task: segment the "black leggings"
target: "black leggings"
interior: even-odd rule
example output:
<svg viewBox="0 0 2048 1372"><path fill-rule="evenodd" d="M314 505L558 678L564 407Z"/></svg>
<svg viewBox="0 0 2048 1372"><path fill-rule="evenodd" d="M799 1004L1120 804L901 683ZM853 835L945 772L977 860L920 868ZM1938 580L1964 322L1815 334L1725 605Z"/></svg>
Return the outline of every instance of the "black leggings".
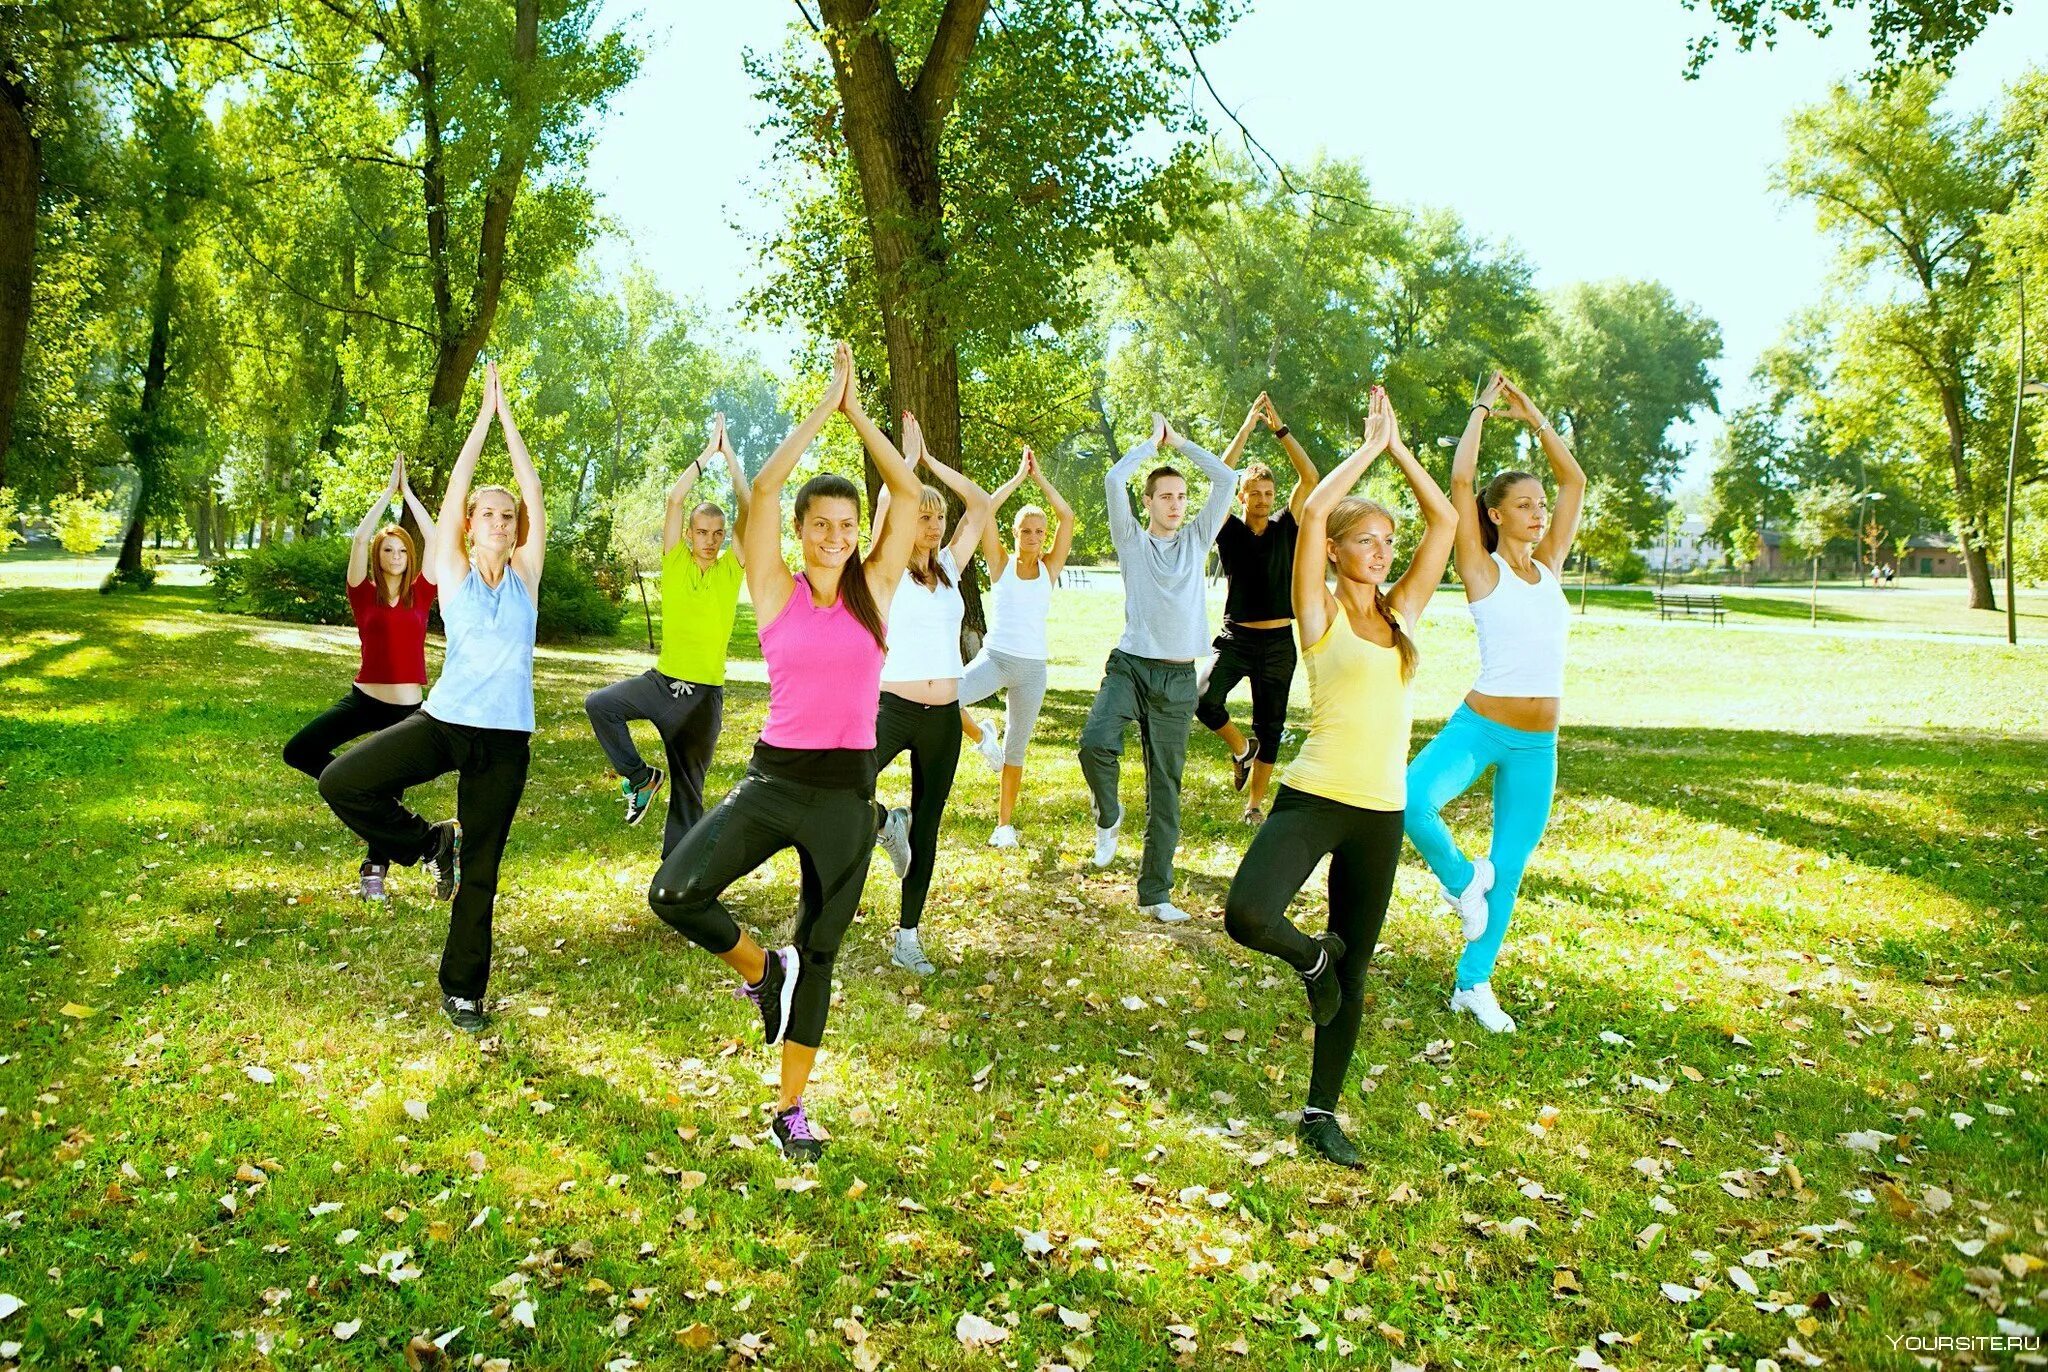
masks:
<svg viewBox="0 0 2048 1372"><path fill-rule="evenodd" d="M1251 730L1257 749L1257 760L1270 765L1277 762L1286 722L1288 699L1297 662L1294 628L1287 626L1259 630L1228 626L1212 643L1218 651L1209 668L1197 706L1197 720L1214 732L1229 722L1227 697L1240 681L1250 678L1252 702Z"/></svg>
<svg viewBox="0 0 2048 1372"><path fill-rule="evenodd" d="M911 758L912 787L909 814L910 864L902 880L900 928L915 929L920 923L934 871L942 816L954 781L961 748L960 708L957 701L938 705L919 704L885 691L881 694L876 727L875 772L879 772L906 750ZM875 822L877 829L886 819L886 810L877 804Z"/></svg>
<svg viewBox="0 0 2048 1372"><path fill-rule="evenodd" d="M1328 880L1328 928L1344 941L1346 951L1337 968L1342 1000L1335 1020L1314 1030L1313 1062L1307 1104L1315 1109L1334 1111L1357 1040L1363 1007L1364 976L1388 908L1403 834L1403 811L1367 810L1283 786L1244 857L1228 892L1225 919L1229 937L1249 949L1274 955L1303 973L1313 967L1322 950L1287 919L1286 909L1324 855L1331 855Z"/></svg>
<svg viewBox="0 0 2048 1372"><path fill-rule="evenodd" d="M729 886L787 847L798 850L801 896L792 941L802 962L785 1037L813 1049L821 1043L831 997L832 967L844 935L857 910L873 847L872 796L858 789L806 785L750 767L743 779L664 859L649 888L649 905L662 920L714 955L728 954L741 940L741 930L719 897Z"/></svg>
<svg viewBox="0 0 2048 1372"><path fill-rule="evenodd" d="M530 761L530 733L445 723L421 710L349 751L327 768L320 777L321 794L347 826L396 863L415 866L425 855L432 835L430 823L401 804L404 792L453 771L458 773L457 818L461 826L458 883L438 975L444 994L475 1000L484 998L491 970L492 922L499 866L523 789Z"/></svg>
<svg viewBox="0 0 2048 1372"><path fill-rule="evenodd" d="M408 717L420 708L419 703L400 705L381 701L352 685L346 694L333 706L306 724L284 746L282 754L284 762L317 781L328 765L335 761L337 747L354 739L380 731ZM389 858L378 851L373 843L367 855L369 861L388 864Z"/></svg>

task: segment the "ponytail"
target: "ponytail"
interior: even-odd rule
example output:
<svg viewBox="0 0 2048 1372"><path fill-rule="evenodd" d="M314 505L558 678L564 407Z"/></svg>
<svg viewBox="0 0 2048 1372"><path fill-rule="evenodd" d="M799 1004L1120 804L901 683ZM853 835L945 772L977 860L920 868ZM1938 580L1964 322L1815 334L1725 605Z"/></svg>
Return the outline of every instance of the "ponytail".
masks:
<svg viewBox="0 0 2048 1372"><path fill-rule="evenodd" d="M1479 534L1488 554L1497 551L1499 540L1498 526L1489 513L1503 504L1514 486L1524 481L1534 481L1541 485L1540 478L1530 472L1518 470L1506 470L1493 477L1484 488L1480 500Z"/></svg>
<svg viewBox="0 0 2048 1372"><path fill-rule="evenodd" d="M1400 656L1402 681L1412 682L1419 659L1419 650L1413 638L1404 630L1388 600L1382 587L1374 586L1374 603L1376 611L1389 626L1395 648Z"/></svg>

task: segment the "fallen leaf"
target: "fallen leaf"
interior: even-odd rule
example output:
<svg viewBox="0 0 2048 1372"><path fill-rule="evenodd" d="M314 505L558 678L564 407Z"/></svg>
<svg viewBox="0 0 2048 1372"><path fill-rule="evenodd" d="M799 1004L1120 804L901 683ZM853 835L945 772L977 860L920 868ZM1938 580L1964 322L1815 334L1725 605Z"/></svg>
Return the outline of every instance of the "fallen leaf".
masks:
<svg viewBox="0 0 2048 1372"><path fill-rule="evenodd" d="M717 1342L715 1333L709 1325L697 1321L676 1332L675 1339L678 1344L691 1350L701 1352L710 1350Z"/></svg>
<svg viewBox="0 0 2048 1372"><path fill-rule="evenodd" d="M1680 1304L1692 1302L1700 1298L1701 1292L1695 1288L1668 1281L1660 1283L1660 1290L1668 1301Z"/></svg>
<svg viewBox="0 0 2048 1372"><path fill-rule="evenodd" d="M255 1065L249 1065L244 1067L244 1073L247 1078L257 1084L268 1085L274 1082L274 1074L267 1068Z"/></svg>
<svg viewBox="0 0 2048 1372"><path fill-rule="evenodd" d="M332 1331L333 1337L338 1341L345 1342L353 1338L360 1329L361 1325L360 1320L338 1322L334 1325Z"/></svg>
<svg viewBox="0 0 2048 1372"><path fill-rule="evenodd" d="M1000 1343L1008 1339L1010 1332L1007 1328L993 1323L979 1315L969 1312L961 1315L956 1323L955 1332L957 1340L967 1349L975 1349Z"/></svg>
<svg viewBox="0 0 2048 1372"><path fill-rule="evenodd" d="M59 1013L64 1016L82 1020L90 1017L98 1013L97 1008L83 1005L76 1002L67 1002L60 1009Z"/></svg>

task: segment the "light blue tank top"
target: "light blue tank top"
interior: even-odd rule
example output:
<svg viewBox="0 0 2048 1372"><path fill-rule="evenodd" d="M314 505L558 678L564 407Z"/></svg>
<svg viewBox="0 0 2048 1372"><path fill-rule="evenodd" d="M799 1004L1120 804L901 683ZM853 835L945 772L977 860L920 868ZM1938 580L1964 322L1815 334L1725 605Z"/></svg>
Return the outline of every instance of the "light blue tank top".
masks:
<svg viewBox="0 0 2048 1372"><path fill-rule="evenodd" d="M446 650L442 669L424 705L425 713L442 722L467 726L532 732L535 724L533 701L533 652L537 619L536 599L509 565L497 588L490 587L473 567L456 587L442 594L441 612L446 631Z"/></svg>

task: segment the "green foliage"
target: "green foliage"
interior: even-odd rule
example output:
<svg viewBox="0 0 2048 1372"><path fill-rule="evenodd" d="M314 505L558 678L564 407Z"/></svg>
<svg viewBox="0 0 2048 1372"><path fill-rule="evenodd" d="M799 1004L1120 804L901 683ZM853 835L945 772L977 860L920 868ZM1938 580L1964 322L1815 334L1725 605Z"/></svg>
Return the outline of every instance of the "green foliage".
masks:
<svg viewBox="0 0 2048 1372"><path fill-rule="evenodd" d="M18 528L21 518L21 512L14 490L0 486L0 555L24 540Z"/></svg>
<svg viewBox="0 0 2048 1372"><path fill-rule="evenodd" d="M576 549L558 544L551 546L541 584L536 633L538 642L556 642L588 636L606 637L615 632L626 610L622 602L626 585L614 562L595 569Z"/></svg>
<svg viewBox="0 0 2048 1372"><path fill-rule="evenodd" d="M1648 574L1649 565L1640 552L1630 549L1611 562L1602 564L1603 570L1610 581L1620 585L1632 585L1642 582Z"/></svg>
<svg viewBox="0 0 2048 1372"><path fill-rule="evenodd" d="M49 523L64 550L76 556L86 556L95 553L113 532L114 518L102 500L82 494L68 493L57 497L50 505Z"/></svg>
<svg viewBox="0 0 2048 1372"><path fill-rule="evenodd" d="M102 581L99 588L100 593L104 595L123 591L146 592L154 586L158 575L157 568L146 562L134 568L115 567Z"/></svg>
<svg viewBox="0 0 2048 1372"><path fill-rule="evenodd" d="M347 538L329 537L275 542L217 562L210 571L216 609L289 622L339 625L353 623L347 599L347 568L350 544Z"/></svg>
<svg viewBox="0 0 2048 1372"><path fill-rule="evenodd" d="M1995 15L2012 12L2013 0L1859 0L1679 0L1687 10L1697 10L1704 3L1716 21L1730 29L1736 50L1747 53L1758 47L1769 49L1776 45L1781 23L1804 27L1823 38L1833 32L1838 13L1866 10L1873 77L1892 80L1904 69L1926 63L1945 74ZM1712 31L1690 40L1687 78L1696 78L1720 46L1721 35Z"/></svg>

